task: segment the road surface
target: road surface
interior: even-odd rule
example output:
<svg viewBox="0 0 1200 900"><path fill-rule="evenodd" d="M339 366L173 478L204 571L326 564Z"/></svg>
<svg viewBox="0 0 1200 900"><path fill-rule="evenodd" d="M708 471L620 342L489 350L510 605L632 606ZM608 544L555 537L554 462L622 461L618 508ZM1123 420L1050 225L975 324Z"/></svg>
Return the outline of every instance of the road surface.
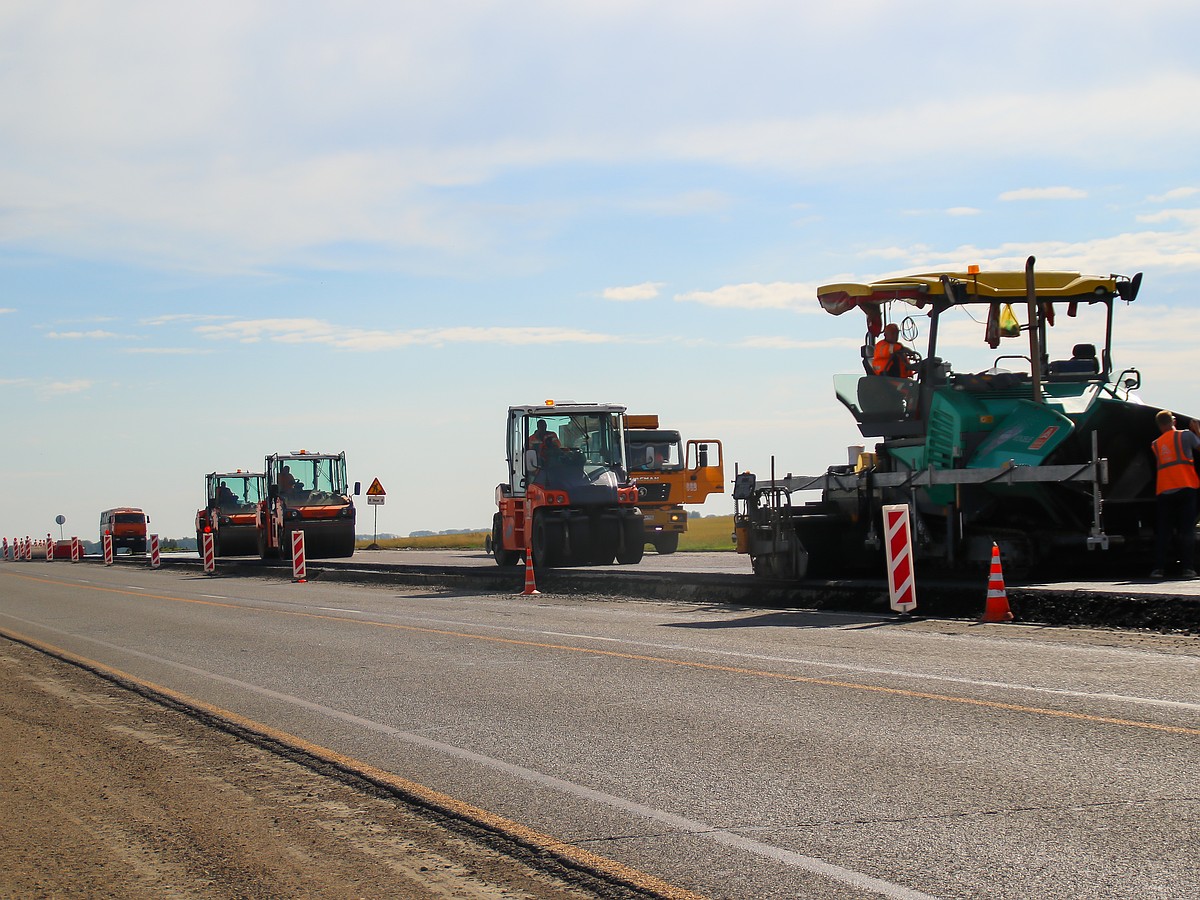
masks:
<svg viewBox="0 0 1200 900"><path fill-rule="evenodd" d="M577 596L480 594L218 577L88 565L45 571L0 567L0 629L30 637L386 773L623 867L681 891L721 898L992 897L1199 897L1200 802L1195 775L1200 759L1200 654L1192 637L895 620L888 617Z"/></svg>

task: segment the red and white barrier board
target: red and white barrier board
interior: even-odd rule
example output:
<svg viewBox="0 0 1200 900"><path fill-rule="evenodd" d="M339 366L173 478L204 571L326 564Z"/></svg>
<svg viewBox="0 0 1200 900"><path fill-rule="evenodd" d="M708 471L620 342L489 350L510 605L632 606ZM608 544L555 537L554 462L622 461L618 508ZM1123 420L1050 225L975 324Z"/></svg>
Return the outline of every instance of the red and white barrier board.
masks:
<svg viewBox="0 0 1200 900"><path fill-rule="evenodd" d="M112 566L114 562L114 554L113 539L111 534L104 534L102 538L103 557L105 566Z"/></svg>
<svg viewBox="0 0 1200 900"><path fill-rule="evenodd" d="M24 548L24 559L28 561L32 560L32 540L28 535L25 539Z"/></svg>
<svg viewBox="0 0 1200 900"><path fill-rule="evenodd" d="M9 549L7 537L0 538L0 555L1 553L4 560L9 560Z"/></svg>
<svg viewBox="0 0 1200 900"><path fill-rule="evenodd" d="M890 604L894 611L908 613L917 606L915 586L909 507L905 504L883 506L884 539L887 561Z"/></svg>
<svg viewBox="0 0 1200 900"><path fill-rule="evenodd" d="M156 533L149 536L150 556L150 568L157 569L161 567L161 561L159 541L159 537Z"/></svg>
<svg viewBox="0 0 1200 900"><path fill-rule="evenodd" d="M71 563L79 563L82 553L81 540L74 535L71 540Z"/></svg>
<svg viewBox="0 0 1200 900"><path fill-rule="evenodd" d="M202 535L202 542L201 553L203 561L204 570L206 574L215 574L215 546L214 537L211 532L207 532Z"/></svg>
<svg viewBox="0 0 1200 900"><path fill-rule="evenodd" d="M294 582L302 583L306 581L306 569L304 533L301 529L291 532L293 575Z"/></svg>
<svg viewBox="0 0 1200 900"><path fill-rule="evenodd" d="M53 561L54 557L54 544L51 536L49 533L47 536L45 551L45 557L46 561Z"/></svg>

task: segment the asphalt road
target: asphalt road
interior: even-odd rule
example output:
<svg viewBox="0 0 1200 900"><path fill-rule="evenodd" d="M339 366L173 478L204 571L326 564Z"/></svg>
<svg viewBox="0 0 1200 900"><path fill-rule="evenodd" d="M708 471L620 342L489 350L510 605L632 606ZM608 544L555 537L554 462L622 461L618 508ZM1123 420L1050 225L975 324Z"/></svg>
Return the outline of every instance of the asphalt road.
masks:
<svg viewBox="0 0 1200 900"><path fill-rule="evenodd" d="M1200 790L1200 650L1194 637L889 619L884 617L566 596L467 595L248 578L211 578L147 569L57 566L47 571L0 564L0 629L28 635L373 765L698 893L727 898L974 897L1200 897Z"/></svg>

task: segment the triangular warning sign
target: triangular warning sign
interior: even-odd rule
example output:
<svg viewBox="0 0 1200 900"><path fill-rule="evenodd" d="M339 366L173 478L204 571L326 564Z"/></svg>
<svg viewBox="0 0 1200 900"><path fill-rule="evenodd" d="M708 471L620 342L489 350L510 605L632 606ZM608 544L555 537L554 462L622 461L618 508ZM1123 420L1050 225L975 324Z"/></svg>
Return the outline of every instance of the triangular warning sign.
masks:
<svg viewBox="0 0 1200 900"><path fill-rule="evenodd" d="M386 493L378 478L375 478L366 492L366 496L385 496Z"/></svg>

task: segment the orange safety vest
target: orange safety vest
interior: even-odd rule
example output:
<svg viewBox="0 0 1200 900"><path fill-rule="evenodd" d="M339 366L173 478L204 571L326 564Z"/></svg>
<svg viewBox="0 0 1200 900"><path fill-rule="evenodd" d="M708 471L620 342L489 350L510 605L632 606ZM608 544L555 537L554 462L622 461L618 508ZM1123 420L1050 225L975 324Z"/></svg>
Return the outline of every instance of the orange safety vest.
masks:
<svg viewBox="0 0 1200 900"><path fill-rule="evenodd" d="M1173 429L1162 434L1152 444L1157 464L1156 495L1184 488L1200 489L1200 477L1196 472L1193 459L1184 453L1181 431Z"/></svg>
<svg viewBox="0 0 1200 900"><path fill-rule="evenodd" d="M907 362L907 357L898 343L893 343L885 339L876 342L872 364L875 374L879 375L894 374L891 370L896 362L895 370L899 377L908 377L913 373Z"/></svg>

